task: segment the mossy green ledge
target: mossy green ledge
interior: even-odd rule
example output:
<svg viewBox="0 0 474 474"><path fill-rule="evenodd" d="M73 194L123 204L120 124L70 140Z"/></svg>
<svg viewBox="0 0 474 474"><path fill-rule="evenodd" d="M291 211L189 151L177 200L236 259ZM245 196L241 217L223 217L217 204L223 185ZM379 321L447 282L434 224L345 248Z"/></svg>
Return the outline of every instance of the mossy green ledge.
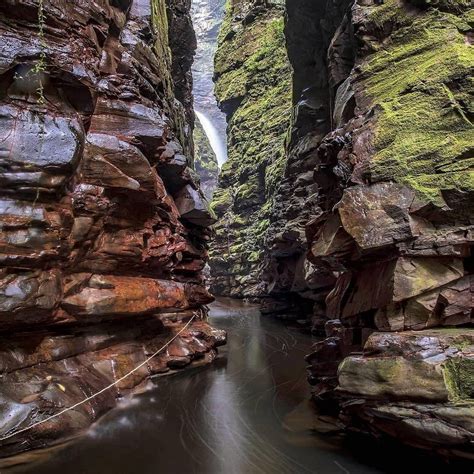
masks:
<svg viewBox="0 0 474 474"><path fill-rule="evenodd" d="M474 192L474 86L473 78L474 62L474 50L472 46L472 29L474 25L474 12L467 1L430 2L419 0L404 3L397 0L388 0L382 4L363 8L370 30L382 37L387 30L392 29L392 33L380 43L367 39L374 51L364 59L359 80L376 110L376 121L373 140L374 154L369 165L371 182L394 181L413 188L420 198L441 207L446 205L443 194L452 190L463 193Z"/></svg>

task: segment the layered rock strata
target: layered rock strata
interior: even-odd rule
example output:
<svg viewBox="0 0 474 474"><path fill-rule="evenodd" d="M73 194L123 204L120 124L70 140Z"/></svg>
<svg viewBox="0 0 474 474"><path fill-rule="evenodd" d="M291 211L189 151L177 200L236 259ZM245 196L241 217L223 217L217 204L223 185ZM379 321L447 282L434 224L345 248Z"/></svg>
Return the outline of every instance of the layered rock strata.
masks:
<svg viewBox="0 0 474 474"><path fill-rule="evenodd" d="M226 15L219 36L219 45L215 61L216 94L221 108L226 112L228 120L228 160L222 168L212 205L219 219L215 228L216 234L211 253L212 284L211 288L215 293L239 297L253 297L265 295L265 288L260 277L260 270L264 256L264 236L268 226L273 194L280 179L284 163L284 142L291 115L291 71L286 52L284 32L284 9L280 2L249 1L228 1Z"/></svg>
<svg viewBox="0 0 474 474"><path fill-rule="evenodd" d="M472 93L472 10L466 2L442 2L434 6L424 2L310 2L302 0L288 3L287 37L290 58L295 70L294 89L296 110L292 128L286 177L279 191L281 205L272 216L272 227L279 230L268 237L271 253L268 278L276 292L293 291L313 303L313 329L326 337L307 358L316 401L340 418L348 428L390 438L452 456L472 457L474 408L473 281L472 251L474 215ZM312 63L298 53L303 49L317 59Z"/></svg>
<svg viewBox="0 0 474 474"><path fill-rule="evenodd" d="M350 429L392 438L451 456L472 457L474 349L472 341L473 305L473 221L474 215L472 73L474 58L472 50L473 26L472 9L466 0L433 3L421 1L287 0L286 9L285 42L261 42L264 19L284 16L277 2L230 2L216 59L218 99L229 117L230 159L221 176L213 205L220 219L212 262L214 292L242 297L266 297L266 308L284 317L308 318L315 333L325 337L307 358L314 397L322 407ZM285 96L291 90L293 109L285 153L281 155L289 117ZM292 72L283 60L286 46ZM258 120L246 112L258 110Z"/></svg>
<svg viewBox="0 0 474 474"><path fill-rule="evenodd" d="M19 436L1 442L1 455L41 446L85 427L115 404L116 398L143 388L148 377L191 365L210 362L215 356L217 346L225 342L225 334L208 327L202 306L212 300L204 285L201 271L205 265L212 218L192 172L192 122L190 72L194 41L189 16L189 2L177 0L154 0L69 2L5 0L0 6L0 183L1 258L0 263L0 410L2 421L0 437L30 425L91 395L136 367L176 334L194 314L197 319L161 354L110 391L68 413Z"/></svg>

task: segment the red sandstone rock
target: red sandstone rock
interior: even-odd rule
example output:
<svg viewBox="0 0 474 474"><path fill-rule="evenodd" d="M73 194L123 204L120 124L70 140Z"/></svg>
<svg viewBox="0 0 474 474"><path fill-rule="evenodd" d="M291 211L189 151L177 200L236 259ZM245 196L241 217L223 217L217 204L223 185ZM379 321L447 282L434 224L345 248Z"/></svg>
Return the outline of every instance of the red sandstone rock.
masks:
<svg viewBox="0 0 474 474"><path fill-rule="evenodd" d="M179 353L165 352L114 388L87 404L29 432L0 443L0 456L43 445L83 428L115 404L115 398L142 388L149 375L166 373L173 367L209 363L214 359L217 346L225 343L225 334L210 328L202 319L202 305L213 301L203 284L202 270L207 256L209 214L200 202L195 210L179 208L177 197L191 187L193 195L201 196L189 167L192 157L189 69L192 53L192 38L170 42L164 18L146 1L44 2L44 47L46 55L45 72L35 73L42 47L38 37L38 2L31 0L6 0L0 4L0 224L0 360L2 411L5 422L0 429L0 436L13 432L77 402L129 372L171 339L194 314L197 319L174 343ZM187 6L180 3L176 11L171 8L169 22L189 20ZM188 66L173 68L175 57L182 57L184 44ZM42 96L37 92L43 82Z"/></svg>

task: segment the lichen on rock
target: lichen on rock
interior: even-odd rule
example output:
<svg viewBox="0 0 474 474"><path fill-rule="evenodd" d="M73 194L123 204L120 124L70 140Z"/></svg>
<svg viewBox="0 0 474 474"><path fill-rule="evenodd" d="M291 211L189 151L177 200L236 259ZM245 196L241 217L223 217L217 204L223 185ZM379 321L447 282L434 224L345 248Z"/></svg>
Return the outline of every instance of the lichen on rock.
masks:
<svg viewBox="0 0 474 474"><path fill-rule="evenodd" d="M472 101L473 87L470 79L474 65L472 47L466 37L471 28L468 17L470 9L466 2L459 2L454 12L432 8L414 13L395 1L389 1L380 6L374 6L368 9L366 22L375 37L387 27L393 28L390 37L382 50L377 50L365 57L359 80L364 83L368 95L377 110L377 118L374 133L374 155L369 165L371 181L394 180L415 189L420 196L443 206L442 191L453 189L471 193L474 189L473 165L474 161L472 140L474 132Z"/></svg>

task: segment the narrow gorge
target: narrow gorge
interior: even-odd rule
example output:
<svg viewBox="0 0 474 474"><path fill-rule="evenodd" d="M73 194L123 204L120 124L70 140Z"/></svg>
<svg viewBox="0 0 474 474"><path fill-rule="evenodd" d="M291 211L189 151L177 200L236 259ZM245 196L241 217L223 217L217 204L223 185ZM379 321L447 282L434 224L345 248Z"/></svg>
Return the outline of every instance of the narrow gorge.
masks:
<svg viewBox="0 0 474 474"><path fill-rule="evenodd" d="M14 473L204 473L384 473L412 469L471 473L474 460L474 89L474 9L469 0L39 0L4 0L0 5L0 419L0 472Z"/></svg>
<svg viewBox="0 0 474 474"><path fill-rule="evenodd" d="M211 251L212 287L214 294L250 298L261 303L263 311L307 326L321 339L306 358L313 397L324 416L324 431L345 429L393 439L445 455L472 457L474 411L473 266L474 168L472 88L473 55L472 48L473 10L467 1L441 2L408 1L292 0L283 5L281 1L229 2L216 59L216 94L229 120L229 160L221 173L213 205L218 217L217 236Z"/></svg>

